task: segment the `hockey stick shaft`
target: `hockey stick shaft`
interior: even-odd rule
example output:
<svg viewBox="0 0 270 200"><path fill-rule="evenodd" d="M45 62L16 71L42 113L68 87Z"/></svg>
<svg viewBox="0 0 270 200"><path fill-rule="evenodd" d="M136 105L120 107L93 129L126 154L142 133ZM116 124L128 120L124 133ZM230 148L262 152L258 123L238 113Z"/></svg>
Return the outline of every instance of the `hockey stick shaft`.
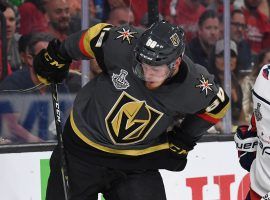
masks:
<svg viewBox="0 0 270 200"><path fill-rule="evenodd" d="M66 159L63 142L62 135L61 117L60 114L60 106L58 98L57 84L56 83L52 83L51 85L51 89L53 104L54 115L56 128L57 137L58 143L58 147L60 151L60 158L61 172L64 190L65 200L68 200L68 190L69 186L67 170L67 166Z"/></svg>

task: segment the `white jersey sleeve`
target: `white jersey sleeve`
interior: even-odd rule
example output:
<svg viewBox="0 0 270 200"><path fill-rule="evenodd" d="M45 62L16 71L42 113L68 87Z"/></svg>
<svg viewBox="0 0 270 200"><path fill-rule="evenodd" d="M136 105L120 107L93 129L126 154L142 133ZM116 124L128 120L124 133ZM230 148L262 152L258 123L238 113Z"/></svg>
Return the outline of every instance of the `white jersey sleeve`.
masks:
<svg viewBox="0 0 270 200"><path fill-rule="evenodd" d="M251 188L257 193L262 196L263 196L270 191L270 64L263 66L258 76L254 85L253 92L252 97L253 95L253 108L256 121L258 140L258 144L256 158L251 167L250 174L251 184Z"/></svg>

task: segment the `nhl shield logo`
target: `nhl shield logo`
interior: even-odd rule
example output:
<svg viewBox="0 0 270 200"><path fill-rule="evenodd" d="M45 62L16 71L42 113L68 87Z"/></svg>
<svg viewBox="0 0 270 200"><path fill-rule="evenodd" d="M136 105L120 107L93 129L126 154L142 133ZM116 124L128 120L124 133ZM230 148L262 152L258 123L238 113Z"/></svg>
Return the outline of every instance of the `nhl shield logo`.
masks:
<svg viewBox="0 0 270 200"><path fill-rule="evenodd" d="M130 86L127 80L126 79L127 74L128 76L128 72L125 70L121 69L120 74L115 74L113 73L112 77L112 81L116 89L123 90L121 89L126 89Z"/></svg>
<svg viewBox="0 0 270 200"><path fill-rule="evenodd" d="M175 32L170 38L171 41L174 46L179 46L180 42L180 40L177 34Z"/></svg>

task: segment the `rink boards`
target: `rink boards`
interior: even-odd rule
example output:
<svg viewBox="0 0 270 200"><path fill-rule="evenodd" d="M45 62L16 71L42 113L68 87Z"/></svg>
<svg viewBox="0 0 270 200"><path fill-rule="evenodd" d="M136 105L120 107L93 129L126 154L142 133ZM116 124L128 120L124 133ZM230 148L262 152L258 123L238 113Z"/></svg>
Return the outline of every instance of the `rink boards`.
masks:
<svg viewBox="0 0 270 200"><path fill-rule="evenodd" d="M170 172L162 169L161 172L165 185L167 200L243 200L248 190L249 184L249 176L247 172L241 168L238 162L237 153L234 142L230 141L223 142L204 142L197 145L194 150L189 153L188 158L188 163L184 171L180 172ZM11 153L4 153L0 154L0 189L1 199L6 200L44 200L46 186L49 173L49 159L51 151L43 152Z"/></svg>

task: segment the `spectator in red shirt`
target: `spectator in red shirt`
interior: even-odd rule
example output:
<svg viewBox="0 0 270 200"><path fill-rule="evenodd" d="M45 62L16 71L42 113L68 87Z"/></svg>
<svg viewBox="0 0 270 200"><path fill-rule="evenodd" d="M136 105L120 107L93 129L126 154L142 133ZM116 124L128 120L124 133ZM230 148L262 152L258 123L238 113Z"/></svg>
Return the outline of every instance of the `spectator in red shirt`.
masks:
<svg viewBox="0 0 270 200"><path fill-rule="evenodd" d="M68 3L70 8L70 12L71 18L70 16L69 30L69 34L74 33L81 30L82 28L82 17L81 4L80 0L68 0ZM100 20L95 17L96 13L94 2L94 0L89 0L89 26L92 26L102 21L100 21Z"/></svg>
<svg viewBox="0 0 270 200"><path fill-rule="evenodd" d="M71 20L71 12L69 2L66 0L47 0L46 6L45 7L49 22L48 27L49 32L61 41L65 39L71 32L70 28ZM73 70L80 71L81 62L79 61L73 61L70 67Z"/></svg>
<svg viewBox="0 0 270 200"><path fill-rule="evenodd" d="M198 28L197 23L201 15L205 10L205 6L201 5L200 0L181 0L183 1L178 1L175 8L175 15L171 12L171 17L167 18L167 20L174 24L181 25L185 31L186 37L187 42L190 42L192 38L194 38L197 34Z"/></svg>
<svg viewBox="0 0 270 200"><path fill-rule="evenodd" d="M107 19L107 23L109 23L115 26L119 26L123 24L134 24L134 16L132 11L127 7L118 7L114 8L110 11L108 21Z"/></svg>
<svg viewBox="0 0 270 200"><path fill-rule="evenodd" d="M126 6L131 7L132 12L133 11L135 19L135 21L134 25L140 25L141 20L146 12L148 12L148 1L144 0L138 0L134 1L126 0L121 0L126 3ZM170 5L171 0L160 0L158 1L159 13L164 16L168 16L170 15L169 11ZM108 0L111 6L113 0Z"/></svg>
<svg viewBox="0 0 270 200"><path fill-rule="evenodd" d="M47 0L46 7L46 12L48 16L49 23L48 24L48 29L50 33L60 40L64 40L67 36L69 33L69 28L71 16L69 2L68 4L67 0Z"/></svg>
<svg viewBox="0 0 270 200"><path fill-rule="evenodd" d="M270 24L266 15L263 14L258 8L262 0L246 0L244 1L245 5L245 9L244 7L243 10L246 20L247 26L247 38L249 43L251 47L252 53L256 55L263 49L270 46Z"/></svg>
<svg viewBox="0 0 270 200"><path fill-rule="evenodd" d="M25 35L34 32L46 32L48 28L48 22L45 16L45 12L44 5L46 0L26 0L25 2L18 7L18 9L20 17L20 22L19 33L23 35Z"/></svg>
<svg viewBox="0 0 270 200"><path fill-rule="evenodd" d="M216 11L218 15L218 16L222 16L224 12L224 4L223 0L212 0L212 1L207 3L206 8L207 9L211 9ZM227 0L230 1L230 9L231 11L235 8L234 7L235 0ZM201 3L204 4L205 6L205 3Z"/></svg>

